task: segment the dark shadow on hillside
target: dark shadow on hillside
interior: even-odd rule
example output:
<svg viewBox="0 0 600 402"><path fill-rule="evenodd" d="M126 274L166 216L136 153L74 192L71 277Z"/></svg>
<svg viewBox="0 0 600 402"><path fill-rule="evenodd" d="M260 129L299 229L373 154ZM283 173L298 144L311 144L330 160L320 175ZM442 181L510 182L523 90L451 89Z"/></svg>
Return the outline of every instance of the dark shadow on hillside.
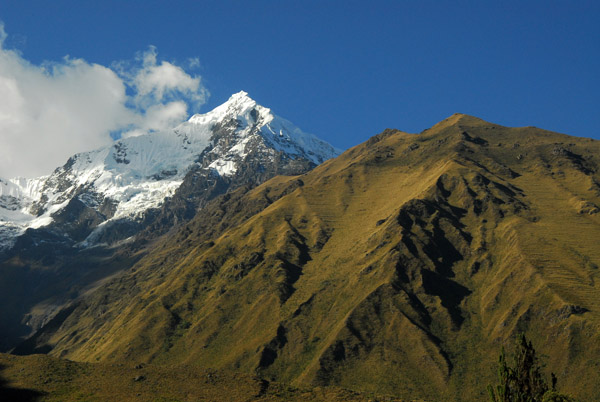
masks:
<svg viewBox="0 0 600 402"><path fill-rule="evenodd" d="M42 354L47 354L53 349L46 342L52 335L63 323L75 309L80 304L74 303L60 311L45 325L41 328L32 336L28 338L15 347L11 352L12 354L17 355Z"/></svg>
<svg viewBox="0 0 600 402"><path fill-rule="evenodd" d="M45 394L38 391L27 389L14 388L9 386L7 381L1 376L1 372L5 369L5 366L0 365L0 401L15 402L32 402L39 401L41 397L45 395Z"/></svg>

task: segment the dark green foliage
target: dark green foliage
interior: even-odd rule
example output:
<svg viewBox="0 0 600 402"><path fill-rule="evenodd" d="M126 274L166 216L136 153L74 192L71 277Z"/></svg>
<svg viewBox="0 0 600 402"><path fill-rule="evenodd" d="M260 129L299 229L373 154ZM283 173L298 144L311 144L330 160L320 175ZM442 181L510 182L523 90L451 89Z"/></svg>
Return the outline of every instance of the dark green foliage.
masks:
<svg viewBox="0 0 600 402"><path fill-rule="evenodd" d="M541 373L541 368L535 351L531 342L527 340L523 333L517 339L513 360L513 366L509 366L504 348L499 357L499 365L498 369L499 383L495 388L488 384L488 390L491 402L565 402L574 401L570 397L557 393L556 388L557 379L554 373L551 374L551 387L548 386Z"/></svg>

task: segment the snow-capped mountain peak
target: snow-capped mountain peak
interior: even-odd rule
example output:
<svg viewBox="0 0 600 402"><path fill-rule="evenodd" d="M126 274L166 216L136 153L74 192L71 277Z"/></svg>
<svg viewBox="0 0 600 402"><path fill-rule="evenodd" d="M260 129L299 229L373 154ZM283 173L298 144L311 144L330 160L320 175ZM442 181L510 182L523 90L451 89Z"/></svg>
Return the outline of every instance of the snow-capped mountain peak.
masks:
<svg viewBox="0 0 600 402"><path fill-rule="evenodd" d="M214 123L219 122L227 118L236 117L244 117L249 114L250 111L258 106L269 113L269 109L263 107L257 104L253 99L249 97L247 92L241 91L232 95L226 102L205 114L196 114L189 119L189 123L200 124L204 124L208 122L212 122Z"/></svg>
<svg viewBox="0 0 600 402"><path fill-rule="evenodd" d="M306 160L315 165L337 155L340 151L314 136L303 132L292 123L273 114L270 109L257 104L245 91L233 95L223 104L204 114L197 114L171 130L120 139L110 146L72 156L64 166L58 168L49 176L33 179L0 180L0 249L11 246L16 238L28 228L40 227L67 221L67 212L86 210L86 230L78 230L76 235L70 232L64 235L84 246L89 245L107 225L119 220L139 220L148 209L158 207L179 188L190 169L201 169L209 174L232 178L239 173L240 167L252 159L258 167L281 161L281 155L286 160Z"/></svg>

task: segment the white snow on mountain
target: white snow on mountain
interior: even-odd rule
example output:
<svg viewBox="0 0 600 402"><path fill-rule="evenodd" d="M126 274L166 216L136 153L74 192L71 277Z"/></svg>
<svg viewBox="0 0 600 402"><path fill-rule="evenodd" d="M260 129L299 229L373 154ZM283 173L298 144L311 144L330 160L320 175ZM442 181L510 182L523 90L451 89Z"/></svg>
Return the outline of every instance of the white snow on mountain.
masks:
<svg viewBox="0 0 600 402"><path fill-rule="evenodd" d="M17 237L28 228L36 228L51 224L55 213L63 208L75 197L88 207L97 208L107 200L116 205L116 210L109 220L124 218L136 219L149 208L157 207L179 187L186 173L198 160L200 153L209 152L215 157L208 167L224 177L235 174L238 168L238 162L246 157L249 151L248 147L259 135L266 148L274 154L281 151L293 158L305 158L317 164L337 155L341 152L314 136L303 132L290 122L275 115L269 109L259 105L243 91L231 96L229 100L206 114L198 114L171 130L122 139L107 147L75 155L63 166L55 170L51 175L34 179L0 179L0 250L11 246ZM214 126L232 121L237 121L233 140L218 144L213 143Z"/></svg>

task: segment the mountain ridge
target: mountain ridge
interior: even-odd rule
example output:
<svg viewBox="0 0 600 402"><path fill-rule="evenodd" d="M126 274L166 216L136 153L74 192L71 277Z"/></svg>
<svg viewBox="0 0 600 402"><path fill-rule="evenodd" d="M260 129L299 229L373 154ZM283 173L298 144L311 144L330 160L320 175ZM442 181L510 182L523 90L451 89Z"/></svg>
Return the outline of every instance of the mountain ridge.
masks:
<svg viewBox="0 0 600 402"><path fill-rule="evenodd" d="M594 369L600 352L596 342L600 321L598 269L600 256L593 240L600 238L599 142L528 127L507 128L463 115L455 115L418 135L389 129L300 176L275 178L247 191L240 188L210 202L183 229L160 241L128 271L74 304L69 312L16 350L25 354L46 349L51 354L84 361L117 361L131 359L157 363L175 362L255 372L268 379L312 386L337 385L368 392L390 393L400 397L451 400L479 400L487 395L482 383L494 381L494 364L498 352L517 332L526 332L549 358L549 369L559 371L563 389L584 400L594 400L599 379Z"/></svg>

